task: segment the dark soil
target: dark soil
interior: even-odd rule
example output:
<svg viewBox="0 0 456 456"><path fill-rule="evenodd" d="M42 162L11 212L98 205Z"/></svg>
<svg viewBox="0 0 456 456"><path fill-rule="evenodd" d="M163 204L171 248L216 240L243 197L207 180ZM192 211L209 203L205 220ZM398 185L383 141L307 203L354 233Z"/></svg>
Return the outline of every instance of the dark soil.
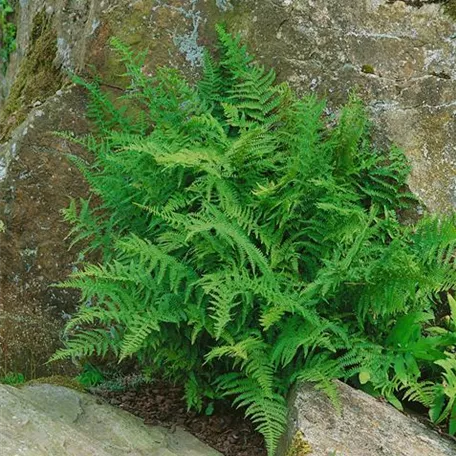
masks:
<svg viewBox="0 0 456 456"><path fill-rule="evenodd" d="M157 381L151 384L143 384L135 387L130 385L125 391L112 391L97 388L94 392L101 396L113 405L120 407L143 419L146 424L163 426L169 428L180 426L226 456L267 456L262 436L254 430L253 424L244 418L242 412L233 409L226 403L219 403L215 405L215 409L212 415L198 414L192 411L187 411L182 388L174 386L162 381Z"/></svg>

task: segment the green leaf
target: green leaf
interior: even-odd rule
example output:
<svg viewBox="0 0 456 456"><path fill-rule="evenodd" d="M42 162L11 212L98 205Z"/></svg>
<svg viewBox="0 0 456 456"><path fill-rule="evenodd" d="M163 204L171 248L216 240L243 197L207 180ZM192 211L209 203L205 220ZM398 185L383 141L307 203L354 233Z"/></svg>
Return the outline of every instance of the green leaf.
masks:
<svg viewBox="0 0 456 456"><path fill-rule="evenodd" d="M444 408L445 402L445 396L444 392L442 388L439 388L436 393L434 397L434 402L432 406L429 411L429 416L432 422L436 423L439 419Z"/></svg>
<svg viewBox="0 0 456 456"><path fill-rule="evenodd" d="M399 379L402 383L402 384L406 385L408 384L408 380L409 378L404 359L402 355L398 355L395 359L394 364L395 373Z"/></svg>
<svg viewBox="0 0 456 456"><path fill-rule="evenodd" d="M451 320L453 324L454 329L456 330L456 299L455 299L449 294L447 294L448 303L450 307Z"/></svg>
<svg viewBox="0 0 456 456"><path fill-rule="evenodd" d="M207 406L205 410L205 415L207 416L211 416L214 412L214 403L212 402L210 402Z"/></svg>
<svg viewBox="0 0 456 456"><path fill-rule="evenodd" d="M385 395L385 397L388 401L390 403L397 409L401 411L403 411L403 407L401 402L400 401L393 393L389 392L388 391Z"/></svg>
<svg viewBox="0 0 456 456"><path fill-rule="evenodd" d="M367 371L363 371L359 373L359 380L362 385L363 385L369 382L371 378L371 376L369 372Z"/></svg>
<svg viewBox="0 0 456 456"><path fill-rule="evenodd" d="M456 401L455 401L452 408L451 414L449 420L449 434L452 435L456 435Z"/></svg>

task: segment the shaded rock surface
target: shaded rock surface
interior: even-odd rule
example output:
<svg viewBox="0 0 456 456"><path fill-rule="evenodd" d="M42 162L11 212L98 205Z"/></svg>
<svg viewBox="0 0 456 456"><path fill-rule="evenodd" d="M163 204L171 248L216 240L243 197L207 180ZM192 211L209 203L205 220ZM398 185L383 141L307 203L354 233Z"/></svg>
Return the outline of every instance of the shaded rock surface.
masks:
<svg viewBox="0 0 456 456"><path fill-rule="evenodd" d="M76 296L48 286L65 278L78 256L64 238L68 228L61 222L60 209L66 206L69 196L78 197L88 192L79 174L64 156L69 152L83 156L83 151L52 135L55 130L71 130L81 135L91 129L85 119L85 99L82 91L69 87L67 71L76 71L89 78L93 76L93 64L107 84L106 89L117 95L124 82L119 76L124 71L108 45L109 37L116 36L136 50L150 49L143 71L152 71L158 65L178 66L196 80L204 46L211 48L214 41L214 24L223 21L231 31L240 32L259 61L276 69L280 80L287 80L301 93L312 91L328 97L328 111L335 111L345 100L354 87L366 101L375 124L379 143L395 143L404 148L413 165L410 186L431 210L451 211L456 207L456 23L441 3L376 0L157 0L23 0L15 2L18 31L18 49L0 86L0 374L11 370L23 372L29 377L44 376L69 367L43 365L59 342L59 330L77 302Z"/></svg>
<svg viewBox="0 0 456 456"><path fill-rule="evenodd" d="M145 426L141 420L121 410L103 403L94 397L63 387L47 385L28 386L19 389L12 387L0 385L0 446L2 456L15 456L21 454L29 456L79 456L83 455L100 456L221 456L218 452L200 442L193 436L178 428L173 432L160 427Z"/></svg>
<svg viewBox="0 0 456 456"><path fill-rule="evenodd" d="M0 357L1 361L0 376L9 371L22 373L30 378L46 374L51 369L44 365L60 342L60 332L65 318L73 309L76 296L67 290L52 288L51 284L61 280L71 272L73 259L76 255L75 251L68 252L69 242L65 240L69 228L62 222L60 210L68 205L69 197L78 197L86 194L87 188L76 169L65 157L69 153L84 155L80 149L53 134L57 130L70 130L82 133L87 131L87 124L81 113L85 106L85 97L79 90L71 89L49 98L41 105L32 109L23 123L13 131L10 140L0 146L0 151L10 162L8 177L0 188L0 218L3 228L0 234ZM55 373L70 372L72 365L51 366Z"/></svg>
<svg viewBox="0 0 456 456"><path fill-rule="evenodd" d="M448 440L415 419L400 412L391 406L345 384L338 382L339 393L343 412L338 416L328 398L308 384L299 385L290 398L290 418L287 438L284 441L279 456L288 456L286 448L294 439L294 445L307 448L310 455L317 456L454 456L456 452L456 440Z"/></svg>

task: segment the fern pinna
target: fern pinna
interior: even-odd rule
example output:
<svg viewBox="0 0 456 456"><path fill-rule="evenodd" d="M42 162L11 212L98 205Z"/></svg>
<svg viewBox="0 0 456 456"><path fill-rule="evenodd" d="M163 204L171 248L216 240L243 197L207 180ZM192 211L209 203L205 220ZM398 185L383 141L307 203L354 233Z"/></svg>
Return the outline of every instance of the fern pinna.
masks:
<svg viewBox="0 0 456 456"><path fill-rule="evenodd" d="M456 240L455 218L427 215L414 225L400 223L401 214L416 203L406 186L409 167L400 150L378 151L370 140L369 125L360 101L353 95L336 120L325 115L325 104L310 95L299 99L285 83L276 84L274 72L254 63L239 39L218 26L218 60L206 54L202 78L196 86L189 85L177 70L161 68L151 77L142 71L145 54L137 56L116 39L111 42L125 64L129 81L121 104L135 109L118 109L103 92L99 81L88 82L76 78L92 95L88 112L100 130L97 136L77 139L94 154L90 164L73 157L91 187L94 198L71 203L64 216L73 224L72 238L84 242L85 252L102 251L102 264L86 264L61 286L81 290L82 306L66 327L67 344L53 359L112 354L120 360L134 356L145 367L186 385L188 407L201 407L203 397L228 397L250 417L264 437L269 454L273 454L287 421L286 393L295 381L313 381L338 403L333 378L343 378L386 398L400 408L402 397L425 403L437 422L449 421L452 433L456 426L456 385L455 376L456 314L451 294L456 284L455 250Z"/></svg>

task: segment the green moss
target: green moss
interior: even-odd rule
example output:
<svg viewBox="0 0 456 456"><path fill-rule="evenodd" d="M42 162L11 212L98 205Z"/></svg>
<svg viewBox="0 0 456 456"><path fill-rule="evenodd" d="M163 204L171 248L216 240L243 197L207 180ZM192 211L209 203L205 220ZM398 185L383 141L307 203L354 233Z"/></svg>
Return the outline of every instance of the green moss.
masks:
<svg viewBox="0 0 456 456"><path fill-rule="evenodd" d="M444 7L446 14L450 16L452 19L456 20L456 0L447 0Z"/></svg>
<svg viewBox="0 0 456 456"><path fill-rule="evenodd" d="M363 73L370 74L375 74L375 70L373 66L368 64L364 64L363 66L362 64L361 70Z"/></svg>
<svg viewBox="0 0 456 456"><path fill-rule="evenodd" d="M290 447L286 455L287 456L305 456L311 454L313 450L311 446L308 442L304 437L301 431L297 431L293 439Z"/></svg>
<svg viewBox="0 0 456 456"><path fill-rule="evenodd" d="M86 392L85 388L76 380L74 378L58 375L53 376L40 378L29 381L24 385L32 385L47 384L66 387L80 392Z"/></svg>
<svg viewBox="0 0 456 456"><path fill-rule="evenodd" d="M42 11L34 19L29 49L22 63L0 116L0 140L6 139L14 128L25 119L34 102L43 100L54 93L61 87L63 76L58 68L56 68L53 62L55 58L57 49L56 42L56 34L52 27L51 19Z"/></svg>

